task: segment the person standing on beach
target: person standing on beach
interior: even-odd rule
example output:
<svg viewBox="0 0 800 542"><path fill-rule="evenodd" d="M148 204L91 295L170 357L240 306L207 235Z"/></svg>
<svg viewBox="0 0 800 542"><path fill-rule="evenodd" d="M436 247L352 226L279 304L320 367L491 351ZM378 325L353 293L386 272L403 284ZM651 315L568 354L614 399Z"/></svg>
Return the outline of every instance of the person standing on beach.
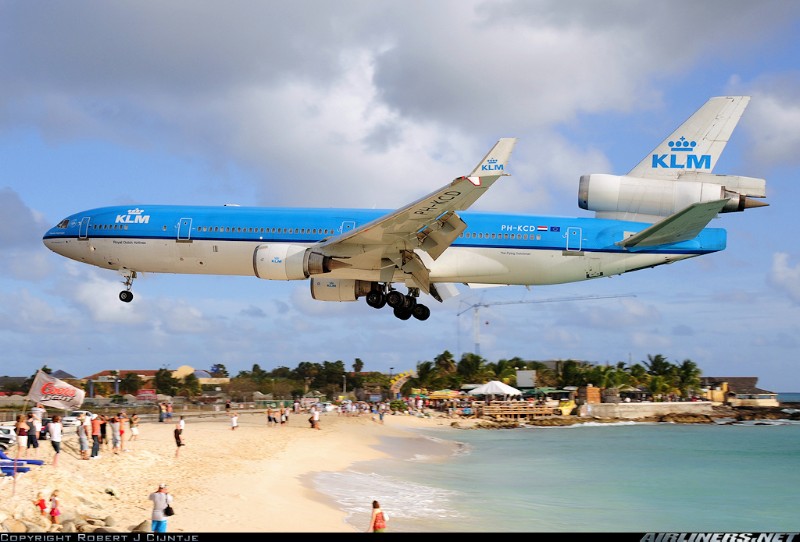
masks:
<svg viewBox="0 0 800 542"><path fill-rule="evenodd" d="M91 424L87 424L86 415L82 412L78 418L79 424L77 428L77 433L79 442L80 460L89 460L89 447L88 443L89 433L91 429Z"/></svg>
<svg viewBox="0 0 800 542"><path fill-rule="evenodd" d="M183 417L182 417L176 424L174 431L174 436L176 444L176 449L175 458L179 457L180 446L185 446L183 435L183 431L184 423Z"/></svg>
<svg viewBox="0 0 800 542"><path fill-rule="evenodd" d="M49 515L53 524L59 524L60 522L59 516L61 515L60 506L60 500L58 496L59 492L57 489L52 492L50 500L50 510Z"/></svg>
<svg viewBox="0 0 800 542"><path fill-rule="evenodd" d="M30 427L28 434L27 449L33 448L33 458L38 458L38 450L39 444L38 439L39 433L41 429L41 423L36 424L36 419L32 412L28 414L27 422Z"/></svg>
<svg viewBox="0 0 800 542"><path fill-rule="evenodd" d="M17 416L16 421L15 428L17 448L17 456L27 457L27 452L28 434L31 429L24 415L22 414Z"/></svg>
<svg viewBox="0 0 800 542"><path fill-rule="evenodd" d="M99 458L99 454L101 433L101 420L97 414L93 414L90 421L91 423L91 427L92 445L90 459L95 459Z"/></svg>
<svg viewBox="0 0 800 542"><path fill-rule="evenodd" d="M320 409L315 407L313 407L312 420L313 428L320 430Z"/></svg>
<svg viewBox="0 0 800 542"><path fill-rule="evenodd" d="M150 494L149 498L153 503L153 508L151 518L151 530L154 532L167 532L167 517L163 512L173 501L173 497L168 492L166 484L160 484L158 490Z"/></svg>
<svg viewBox="0 0 800 542"><path fill-rule="evenodd" d="M378 501L374 500L372 504L372 510L369 527L368 526L367 532L385 532L386 528L386 516L381 509Z"/></svg>
<svg viewBox="0 0 800 542"><path fill-rule="evenodd" d="M133 442L137 440L139 433L139 419L138 414L134 413L130 419L130 431L129 444L131 444L131 449L133 449Z"/></svg>
<svg viewBox="0 0 800 542"><path fill-rule="evenodd" d="M236 429L238 425L238 415L235 411L230 414L231 420L231 430L236 430Z"/></svg>
<svg viewBox="0 0 800 542"><path fill-rule="evenodd" d="M55 415L47 426L47 431L52 446L54 450L53 463L53 467L57 466L58 459L60 452L61 443L63 431L63 427L61 421L61 416ZM54 495L58 493L55 491Z"/></svg>
<svg viewBox="0 0 800 542"><path fill-rule="evenodd" d="M119 454L121 447L121 423L120 419L116 416L112 416L108 421L111 429L112 451L115 454Z"/></svg>

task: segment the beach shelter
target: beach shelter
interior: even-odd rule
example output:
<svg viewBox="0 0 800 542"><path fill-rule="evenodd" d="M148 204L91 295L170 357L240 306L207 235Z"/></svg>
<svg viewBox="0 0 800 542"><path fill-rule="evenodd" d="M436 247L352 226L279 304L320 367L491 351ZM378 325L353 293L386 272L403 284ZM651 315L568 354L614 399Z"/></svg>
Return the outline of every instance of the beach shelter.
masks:
<svg viewBox="0 0 800 542"><path fill-rule="evenodd" d="M493 395L514 396L518 396L522 394L521 391L500 381L491 381L478 387L468 392L471 395Z"/></svg>

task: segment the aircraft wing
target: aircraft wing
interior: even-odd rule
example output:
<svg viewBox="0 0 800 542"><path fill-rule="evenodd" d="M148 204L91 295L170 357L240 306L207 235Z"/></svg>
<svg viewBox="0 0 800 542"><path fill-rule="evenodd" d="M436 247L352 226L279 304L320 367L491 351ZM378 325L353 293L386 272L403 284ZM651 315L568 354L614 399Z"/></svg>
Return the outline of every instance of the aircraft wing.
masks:
<svg viewBox="0 0 800 542"><path fill-rule="evenodd" d="M698 235L706 226L721 210L730 199L722 199L708 202L692 204L680 211L615 244L628 249L677 243L692 239Z"/></svg>
<svg viewBox="0 0 800 542"><path fill-rule="evenodd" d="M325 240L313 247L314 252L320 252L337 260L336 268L347 267L357 269L381 270L381 281L390 281L397 267L413 277L413 282L426 293L430 293L429 270L414 249L421 249L433 260L437 259L467 227L456 211L468 209L500 177L507 175L506 169L516 138L501 138L468 176L457 178L443 187L414 202L373 221L340 235Z"/></svg>

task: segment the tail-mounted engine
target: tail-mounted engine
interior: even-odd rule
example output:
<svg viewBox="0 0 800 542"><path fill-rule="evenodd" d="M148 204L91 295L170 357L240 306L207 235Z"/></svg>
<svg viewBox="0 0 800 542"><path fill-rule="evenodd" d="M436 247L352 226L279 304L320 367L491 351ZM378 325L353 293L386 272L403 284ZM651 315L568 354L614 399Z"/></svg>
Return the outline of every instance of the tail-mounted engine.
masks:
<svg viewBox="0 0 800 542"><path fill-rule="evenodd" d="M256 276L263 279L276 280L300 280L315 275L330 272L335 263L332 258L313 252L306 247L301 245L279 244L258 245L254 253L254 271Z"/></svg>
<svg viewBox="0 0 800 542"><path fill-rule="evenodd" d="M611 218L646 221L656 221L673 214L694 203L726 199L730 200L720 212L738 212L749 208L769 205L751 198L765 198L766 180L732 175L717 175L692 172L676 180L596 174L585 175L580 178L578 201L580 208L595 211L598 218Z"/></svg>

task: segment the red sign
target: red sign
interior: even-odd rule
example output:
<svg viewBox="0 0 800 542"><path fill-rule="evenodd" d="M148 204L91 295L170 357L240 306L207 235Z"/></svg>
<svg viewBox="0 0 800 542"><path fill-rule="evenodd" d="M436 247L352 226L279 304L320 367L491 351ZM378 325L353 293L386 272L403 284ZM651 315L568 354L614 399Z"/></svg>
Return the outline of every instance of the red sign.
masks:
<svg viewBox="0 0 800 542"><path fill-rule="evenodd" d="M156 390L154 389L140 389L136 395L137 400L144 401L148 400L153 401L157 399Z"/></svg>

